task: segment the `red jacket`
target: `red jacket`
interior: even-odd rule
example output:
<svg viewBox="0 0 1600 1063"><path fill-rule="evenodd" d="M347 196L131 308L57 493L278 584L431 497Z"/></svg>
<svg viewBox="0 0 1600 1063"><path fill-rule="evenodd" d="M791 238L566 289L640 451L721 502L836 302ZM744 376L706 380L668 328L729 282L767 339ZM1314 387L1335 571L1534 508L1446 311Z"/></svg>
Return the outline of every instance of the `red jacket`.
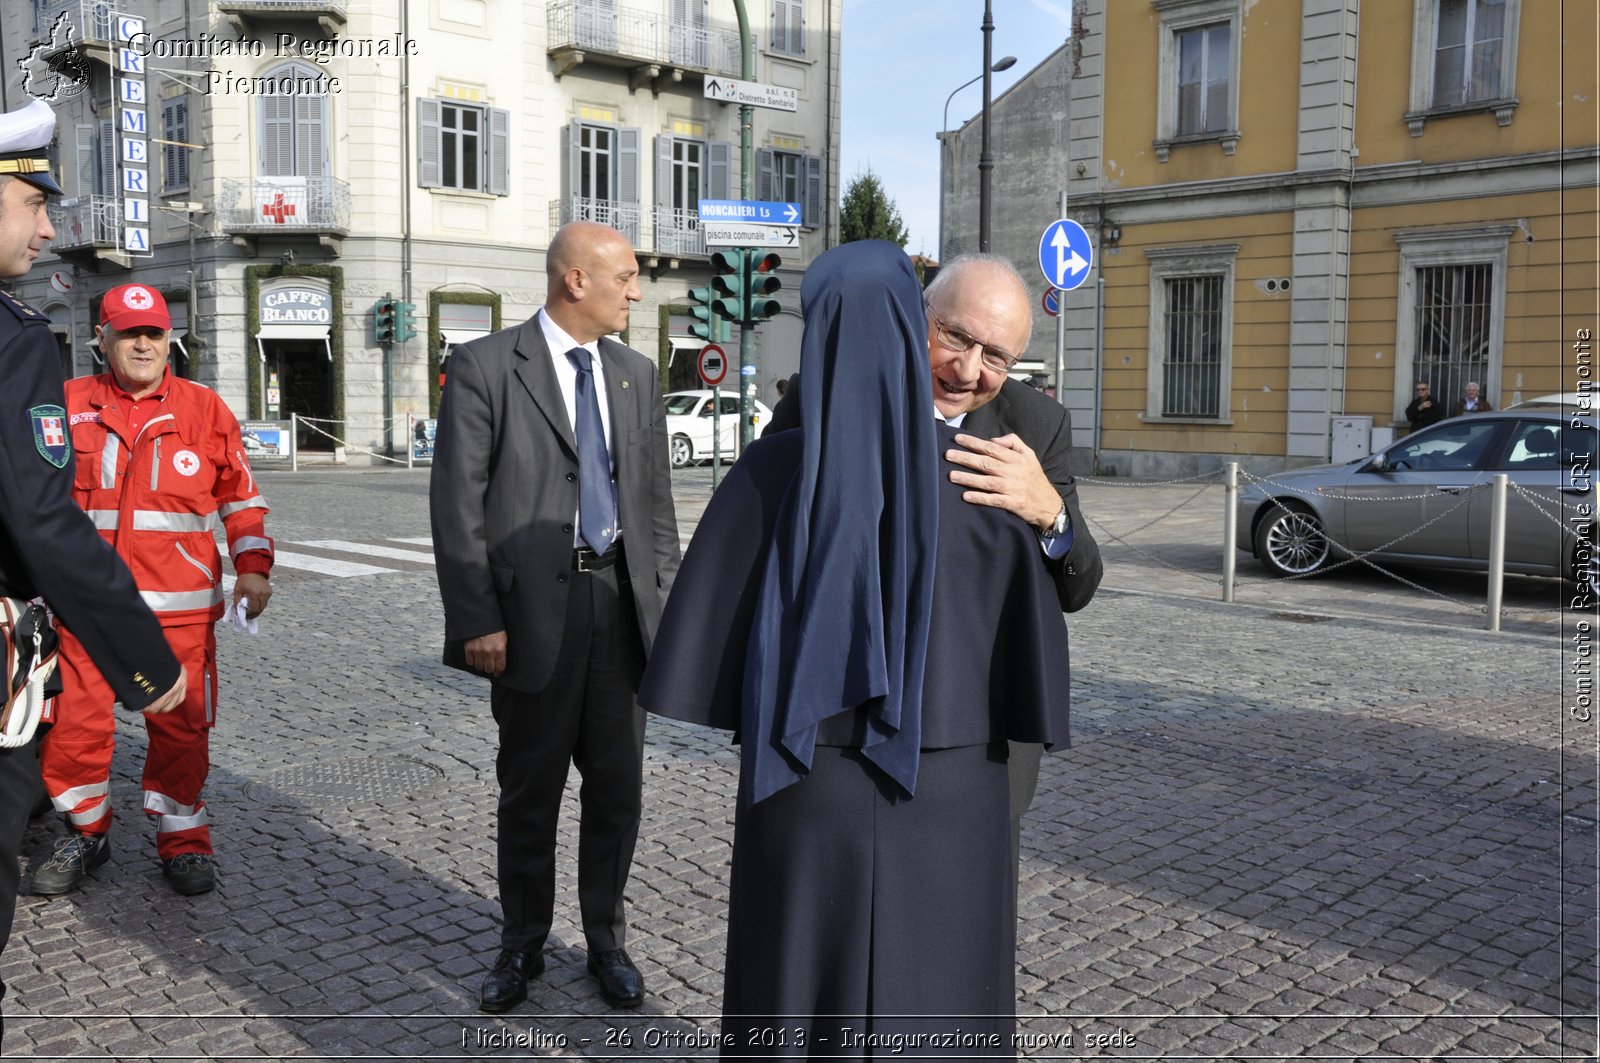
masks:
<svg viewBox="0 0 1600 1063"><path fill-rule="evenodd" d="M134 439L129 431L123 394L108 373L67 381L66 398L76 463L74 498L130 568L144 599L165 627L217 620L223 616L222 566L214 531L219 522L225 529L235 573L268 573L273 562L273 543L263 528L268 508L259 493L246 458L236 417L211 389L169 374L163 385L167 396Z"/></svg>

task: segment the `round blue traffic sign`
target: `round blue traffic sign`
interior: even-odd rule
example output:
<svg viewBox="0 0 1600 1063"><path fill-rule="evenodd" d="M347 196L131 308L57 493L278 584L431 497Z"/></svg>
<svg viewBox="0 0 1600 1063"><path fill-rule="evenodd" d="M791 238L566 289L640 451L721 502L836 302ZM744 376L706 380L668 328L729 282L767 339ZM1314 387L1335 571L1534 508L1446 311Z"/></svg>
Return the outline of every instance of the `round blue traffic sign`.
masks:
<svg viewBox="0 0 1600 1063"><path fill-rule="evenodd" d="M1042 234L1039 249L1039 264L1044 277L1054 289L1071 290L1080 286L1088 277L1093 264L1093 251L1088 234L1082 225L1072 219L1061 219L1052 223Z"/></svg>

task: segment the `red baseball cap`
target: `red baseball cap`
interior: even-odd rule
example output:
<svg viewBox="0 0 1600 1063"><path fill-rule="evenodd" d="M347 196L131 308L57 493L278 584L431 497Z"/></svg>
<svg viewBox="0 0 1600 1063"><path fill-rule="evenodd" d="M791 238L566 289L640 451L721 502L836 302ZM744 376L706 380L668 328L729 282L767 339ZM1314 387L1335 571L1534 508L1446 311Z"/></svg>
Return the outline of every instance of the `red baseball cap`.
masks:
<svg viewBox="0 0 1600 1063"><path fill-rule="evenodd" d="M138 284L128 284L111 289L102 297L100 313L101 324L110 326L117 331L125 331L141 327L151 326L166 330L171 330L171 320L166 301L157 289Z"/></svg>

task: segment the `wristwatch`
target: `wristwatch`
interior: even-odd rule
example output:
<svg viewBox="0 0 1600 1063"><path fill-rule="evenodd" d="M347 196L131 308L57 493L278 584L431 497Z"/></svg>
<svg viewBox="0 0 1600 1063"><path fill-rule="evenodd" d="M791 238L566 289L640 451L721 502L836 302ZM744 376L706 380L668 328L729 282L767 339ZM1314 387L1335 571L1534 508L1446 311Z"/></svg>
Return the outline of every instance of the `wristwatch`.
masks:
<svg viewBox="0 0 1600 1063"><path fill-rule="evenodd" d="M1066 505L1064 501L1052 524L1041 530L1040 534L1048 539L1064 535L1069 526L1069 517Z"/></svg>

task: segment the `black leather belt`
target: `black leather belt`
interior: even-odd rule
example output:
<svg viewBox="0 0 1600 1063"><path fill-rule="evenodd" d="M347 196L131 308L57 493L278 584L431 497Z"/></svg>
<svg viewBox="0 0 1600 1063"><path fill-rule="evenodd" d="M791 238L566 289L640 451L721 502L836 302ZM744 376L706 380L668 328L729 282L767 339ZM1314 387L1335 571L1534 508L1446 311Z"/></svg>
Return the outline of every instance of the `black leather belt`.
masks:
<svg viewBox="0 0 1600 1063"><path fill-rule="evenodd" d="M616 564L622 555L621 547L614 545L603 554L598 554L590 548L584 547L575 548L573 552L573 570L580 572L587 572L608 568Z"/></svg>

